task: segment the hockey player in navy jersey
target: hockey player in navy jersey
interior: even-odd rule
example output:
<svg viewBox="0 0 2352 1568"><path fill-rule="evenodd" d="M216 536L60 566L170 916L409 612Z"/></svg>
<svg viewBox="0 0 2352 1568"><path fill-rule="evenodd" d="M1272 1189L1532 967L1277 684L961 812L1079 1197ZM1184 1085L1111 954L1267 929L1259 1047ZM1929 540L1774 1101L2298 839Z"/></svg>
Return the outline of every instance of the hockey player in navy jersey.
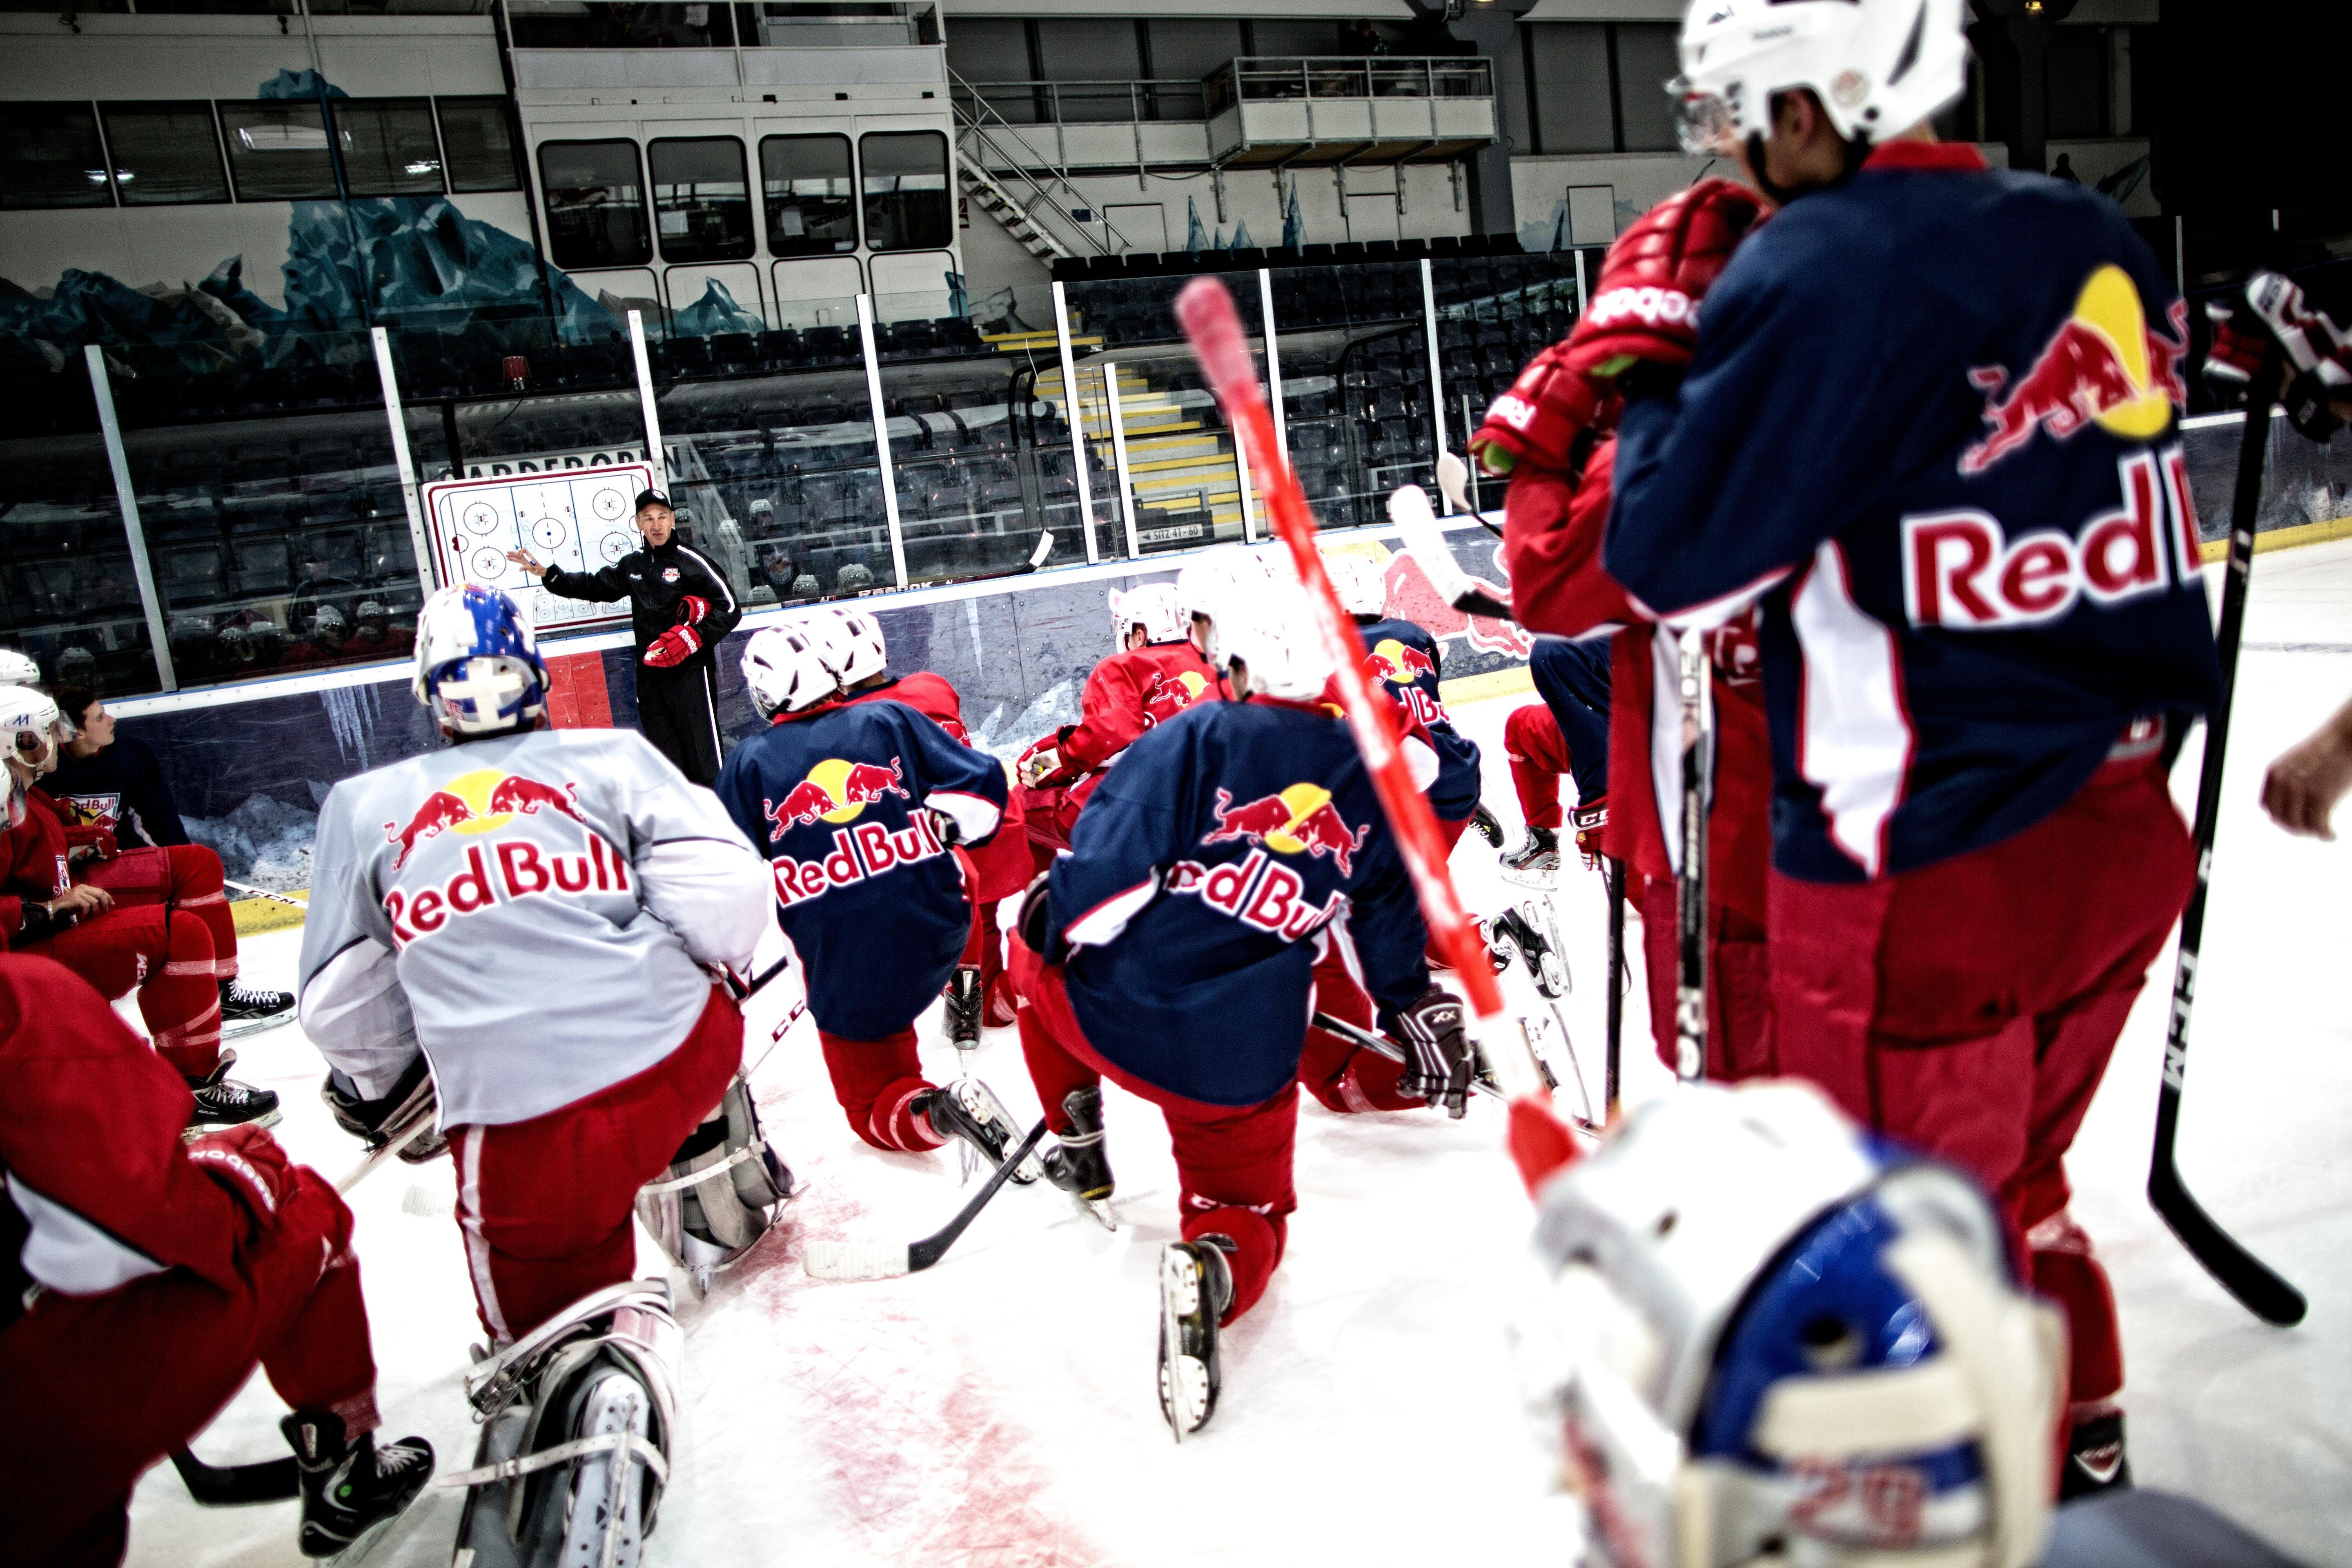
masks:
<svg viewBox="0 0 2352 1568"><path fill-rule="evenodd" d="M1558 835L1563 824L1559 780L1572 775L1578 795L1573 816L1575 845L1588 868L1597 868L1608 815L1609 743L1612 708L1610 645L1606 637L1580 642L1553 637L1538 638L1528 666L1540 701L1516 709L1505 721L1505 745L1527 832L1523 845L1502 858L1506 877L1535 887L1552 888L1562 863Z"/></svg>
<svg viewBox="0 0 2352 1568"><path fill-rule="evenodd" d="M966 875L950 847L986 842L1000 826L1008 787L1002 765L989 754L961 744L931 720L898 700L847 703L814 636L797 624L756 632L741 658L751 700L772 725L730 752L715 787L723 805L770 864L780 920L803 966L810 1006L836 1097L857 1137L881 1150L921 1152L959 1136L999 1163L1012 1143L1011 1123L992 1093L973 1079L943 1089L923 1078L912 1024L945 987L967 947L973 912Z"/></svg>
<svg viewBox="0 0 2352 1568"><path fill-rule="evenodd" d="M2122 1482L2121 1357L2109 1289L2068 1208L2063 1160L2126 1014L2191 885L2191 841L2167 792L2164 764L2219 681L2184 457L2174 428L2188 335L2184 304L2118 207L2081 186L1988 169L1971 147L1937 144L1927 118L1962 92L1967 55L1958 0L1706 0L1685 20L1678 93L1690 147L1737 162L1776 209L1767 223L1748 189L1706 179L1655 207L1613 245L1585 319L1498 400L1479 437L1492 468L1566 450L1608 404L1622 399L1604 564L1640 606L1672 627L1713 626L1758 602L1775 785L1768 942L1779 1067L1816 1080L1876 1129L1974 1170L2031 1252L2035 1284L2067 1307L2073 1341L2071 1493Z"/></svg>
<svg viewBox="0 0 2352 1568"><path fill-rule="evenodd" d="M1180 1439L1211 1417L1220 1384L1217 1331L1256 1302L1281 1257L1296 1197L1291 1176L1298 1072L1319 944L1346 943L1394 1030L1412 1047L1405 1089L1460 1115L1473 1068L1457 1000L1430 984L1415 898L1347 725L1318 703L1330 675L1302 591L1260 575L1259 583L1238 582L1211 611L1210 651L1241 700L1198 705L1143 735L1103 783L1079 821L1072 850L1027 897L1011 960L1031 1076L1064 1146L1047 1164L1056 1185L1108 1194L1111 1171L1100 1136L1099 1084L1104 1076L1161 1107L1174 1147L1182 1237L1162 1258L1161 1406Z"/></svg>

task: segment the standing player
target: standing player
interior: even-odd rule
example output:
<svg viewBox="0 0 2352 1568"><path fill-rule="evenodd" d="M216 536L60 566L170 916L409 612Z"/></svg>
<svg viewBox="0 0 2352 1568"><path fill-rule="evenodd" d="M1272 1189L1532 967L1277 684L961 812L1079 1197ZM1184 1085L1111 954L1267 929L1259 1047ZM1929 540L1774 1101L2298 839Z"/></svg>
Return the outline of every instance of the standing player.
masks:
<svg viewBox="0 0 2352 1568"><path fill-rule="evenodd" d="M222 1051L223 963L236 964L235 928L220 889L219 863L208 851L149 849L118 857L110 833L68 826L59 805L37 782L52 770L74 731L47 696L24 687L0 687L0 738L6 739L6 832L0 836L0 946L55 958L112 1000L138 989L141 1010L157 1051L186 1081L194 1096L193 1127L268 1126L278 1120L278 1096L226 1079L235 1054ZM249 1017L282 1015L292 1002L281 993L257 993ZM207 875L211 901L181 908L175 900L201 898Z"/></svg>
<svg viewBox="0 0 2352 1568"><path fill-rule="evenodd" d="M338 783L321 806L315 873L301 953L302 1025L334 1069L325 1094L341 1121L361 1130L414 1111L421 1052L457 1169L457 1215L481 1321L521 1397L546 1401L550 1418L533 1426L541 1450L623 1426L661 1447L667 1434L645 1413L669 1396L644 1369L582 1394L537 1383L566 1331L583 1323L642 1324L659 1306L614 1299L634 1274L633 1201L728 1094L740 1067L742 1030L737 1006L705 965L747 966L768 921L765 872L708 792L687 785L642 738L623 731L543 729L546 671L521 612L503 592L466 584L437 591L419 612L413 687L450 744ZM570 1486L537 1489L558 1511L546 1524L597 1558L606 1527L587 1510L565 1517ZM572 1467L644 1462L599 1452L573 1457Z"/></svg>
<svg viewBox="0 0 2352 1568"><path fill-rule="evenodd" d="M1033 742L1017 762L1029 831L1040 870L1068 845L1076 818L1111 763L1147 730L1198 701L1222 696L1216 676L1187 625L1189 617L1174 584L1151 582L1124 594L1112 590L1109 595L1115 648L1089 676L1082 695L1082 719Z"/></svg>
<svg viewBox="0 0 2352 1568"><path fill-rule="evenodd" d="M966 875L950 849L957 843L983 844L998 828L1008 787L1001 763L952 739L936 722L902 702L845 703L816 637L798 625L762 628L750 639L741 663L752 702L772 727L739 745L719 774L718 797L769 863L779 920L803 963L810 1005L835 1092L856 1136L882 1151L928 1152L958 1136L1000 1164L1013 1142L1011 1121L986 1085L968 1077L943 1089L923 1078L912 1025L948 983L969 942L973 913Z"/></svg>
<svg viewBox="0 0 2352 1568"><path fill-rule="evenodd" d="M709 560L677 538L677 518L667 495L648 489L635 499L635 525L646 543L595 572L577 573L553 565L541 566L524 549L510 551L507 558L559 596L593 602L628 600L638 658L637 697L640 731L692 782L708 786L719 773L720 744L716 718L715 648L739 623L741 613L727 579Z"/></svg>
<svg viewBox="0 0 2352 1568"><path fill-rule="evenodd" d="M1108 1197L1112 1179L1101 1132L1099 1083L1105 1076L1160 1107L1175 1150L1183 1240L1168 1247L1162 1264L1161 1405L1179 1440L1211 1418L1221 1383L1217 1332L1257 1301L1285 1250L1300 1066L1318 945L1350 944L1372 994L1414 1055L1399 1088L1461 1115L1473 1067L1457 1000L1429 983L1420 910L1346 723L1319 705L1332 670L1314 634L1308 604L1295 584L1230 585L1208 606L1211 657L1229 670L1237 700L1200 705L1146 733L1095 793L1072 847L1026 901L1012 959L1024 1052L1050 1126L1066 1141L1048 1174L1065 1189Z"/></svg>
<svg viewBox="0 0 2352 1568"><path fill-rule="evenodd" d="M1608 641L1577 641L1539 637L1528 663L1540 702L1516 709L1506 720L1505 744L1528 835L1522 847L1501 857L1506 877L1530 886L1552 888L1561 863L1557 837L1563 822L1559 795L1559 776L1573 775L1579 795L1573 814L1575 844L1588 868L1597 868L1607 819L1612 700Z"/></svg>
<svg viewBox="0 0 2352 1568"><path fill-rule="evenodd" d="M1021 893L1034 873L1020 801L1008 794L1003 818L988 842L968 851L973 914L968 946L949 984L947 1017L950 1040L960 1049L976 1048L983 1018L999 1026L1013 1023L1011 1005L999 1002L1003 961L997 916L1000 900ZM835 607L800 623L815 641L820 659L835 677L845 702L898 701L930 718L960 743L971 744L956 689L945 678L927 670L896 678L889 674L887 646L878 620L866 611Z"/></svg>
<svg viewBox="0 0 2352 1568"><path fill-rule="evenodd" d="M294 1451L302 1506L299 1544L305 1556L356 1559L416 1496L433 1473L433 1448L418 1436L376 1447L375 1373L348 1210L327 1182L249 1126L184 1142L189 1093L85 983L45 958L0 956L0 1178L15 1201L0 1213L0 1467L19 1503L9 1510L9 1562L113 1564L125 1554L129 1495L138 1476L167 1452L184 1447L244 1385L257 1361L293 1412L280 1425Z"/></svg>
<svg viewBox="0 0 2352 1568"><path fill-rule="evenodd" d="M1696 5L1685 24L1680 95L1694 144L1738 160L1780 211L1742 242L1758 205L1739 186L1703 181L1657 206L1613 245L1593 300L1528 410L1593 408L1605 389L1624 397L1604 564L1637 602L1673 625L1716 625L1761 598L1764 689L1774 749L1774 874L1767 917L1779 1067L1815 1080L1876 1130L1967 1166L1992 1188L2032 1255L2034 1285L2065 1305L2072 1327L2070 1495L2124 1482L2120 1349L2108 1285L2068 1210L2063 1160L2132 1003L2191 885L2193 852L2162 765L2219 683L2184 458L2174 434L2186 308L2116 205L2078 186L1989 170L1971 147L1937 145L1927 118L1962 91L1967 54L1958 8L1874 0L1796 0L1769 7Z"/></svg>

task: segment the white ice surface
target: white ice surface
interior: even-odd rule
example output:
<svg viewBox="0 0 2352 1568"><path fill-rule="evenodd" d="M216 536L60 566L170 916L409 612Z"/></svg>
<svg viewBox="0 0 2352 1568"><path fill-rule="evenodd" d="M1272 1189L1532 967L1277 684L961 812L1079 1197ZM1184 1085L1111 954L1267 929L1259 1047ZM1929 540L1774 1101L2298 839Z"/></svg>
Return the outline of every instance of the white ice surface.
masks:
<svg viewBox="0 0 2352 1568"><path fill-rule="evenodd" d="M1302 1100L1290 1250L1263 1303L1226 1337L1224 1395L1213 1425L1181 1449L1171 1443L1153 1397L1154 1258L1174 1231L1172 1169L1155 1112L1113 1089L1106 1098L1123 1229L1107 1234L1050 1189L1008 1190L935 1270L891 1282L822 1285L798 1267L804 1237L905 1241L941 1225L961 1203L953 1154L881 1155L851 1138L803 1020L761 1061L754 1079L772 1135L805 1185L780 1229L701 1302L687 1301L686 1451L652 1543L655 1563L693 1568L739 1564L1064 1565L1575 1561L1579 1531L1569 1505L1549 1500L1503 1351L1502 1306L1523 1253L1528 1214L1487 1104L1456 1124L1417 1114L1343 1119ZM2165 956L2133 1017L2073 1161L2078 1215L2100 1243L2122 1303L2133 1461L2141 1480L2198 1496L2318 1565L2352 1558L2352 1166L2339 1131L2347 1100L2346 847L2287 838L2253 807L2262 767L2352 691L2352 542L2259 560L2189 1061L2182 1151L2189 1183L2218 1219L2311 1294L2307 1323L2283 1332L2249 1318L2177 1246L2142 1198L2171 958ZM427 1435L451 1470L473 1452L458 1378L476 1324L454 1221L403 1212L412 1184L447 1200L448 1163L384 1170L352 1195L389 1431ZM135 1564L295 1564L292 1506L200 1510L163 1466L136 1489L130 1560ZM336 1174L354 1157L316 1099L320 1063L293 1026L247 1040L240 1075L285 1097L284 1140L298 1157ZM1576 980L1567 1018L1599 1094L1604 918L1599 880L1571 865L1555 901ZM215 1464L277 1457L281 1405L257 1376L195 1446ZM458 1500L434 1490L372 1563L447 1563ZM1488 802L1517 835L1517 816L1498 741L1509 699L1465 706L1456 717L1486 752ZM1037 1113L1013 1031L989 1031L979 1067L1019 1117ZM1633 1098L1663 1091L1639 990L1629 999L1626 1081ZM1454 858L1468 902L1491 912L1509 895L1475 835ZM290 987L299 931L248 942L248 975ZM787 996L755 1001L746 1052L759 1059ZM953 1071L934 1010L922 1027L933 1076ZM2195 743L2175 773L2180 799L2194 800Z"/></svg>

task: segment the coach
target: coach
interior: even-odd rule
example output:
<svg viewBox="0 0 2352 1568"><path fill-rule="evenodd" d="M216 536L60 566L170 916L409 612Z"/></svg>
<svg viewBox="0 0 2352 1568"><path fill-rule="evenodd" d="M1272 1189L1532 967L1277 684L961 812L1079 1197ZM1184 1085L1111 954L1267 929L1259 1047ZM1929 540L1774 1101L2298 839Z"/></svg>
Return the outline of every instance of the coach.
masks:
<svg viewBox="0 0 2352 1568"><path fill-rule="evenodd" d="M509 552L508 558L561 597L597 602L628 599L640 666L637 686L639 725L646 738L691 781L708 787L718 776L721 753L715 715L715 648L737 625L742 612L727 580L708 560L676 538L676 516L667 496L646 489L636 500L635 524L646 543L600 570L583 574L539 564L522 549Z"/></svg>

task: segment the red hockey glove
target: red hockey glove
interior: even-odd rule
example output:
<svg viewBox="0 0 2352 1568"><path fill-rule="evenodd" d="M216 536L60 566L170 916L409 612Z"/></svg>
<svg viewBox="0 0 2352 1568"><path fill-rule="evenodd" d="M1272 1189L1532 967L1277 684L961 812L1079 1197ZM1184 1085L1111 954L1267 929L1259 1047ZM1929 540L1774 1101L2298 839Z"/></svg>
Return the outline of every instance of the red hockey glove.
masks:
<svg viewBox="0 0 2352 1568"><path fill-rule="evenodd" d="M2326 441L2344 422L2329 405L2352 400L2352 341L2325 313L2310 308L2297 285L2282 274L2267 271L2255 273L2247 282L2243 310L2217 302L2208 307L2217 338L2204 370L2219 393L2244 388L2273 343L2289 370L2289 379L2280 401L2295 430L2314 441Z"/></svg>
<svg viewBox="0 0 2352 1568"><path fill-rule="evenodd" d="M254 1219L256 1234L274 1228L281 1205L293 1187L293 1170L282 1148L263 1130L250 1126L239 1126L197 1138L187 1148L189 1160L232 1195Z"/></svg>
<svg viewBox="0 0 2352 1568"><path fill-rule="evenodd" d="M2234 402L2242 396L2254 374L2260 370L2272 346L2268 336L2258 329L2250 331L2237 323L2237 308L2224 299L2215 299L2205 306L2213 334L2203 368L2204 375L2223 402Z"/></svg>
<svg viewBox="0 0 2352 1568"><path fill-rule="evenodd" d="M1564 474L1572 467L1572 447L1584 430L1614 423L1614 400L1603 387L1566 365L1567 342L1546 349L1528 363L1509 389L1496 399L1468 445L1472 456L1489 475L1508 476L1525 466Z"/></svg>
<svg viewBox="0 0 2352 1568"><path fill-rule="evenodd" d="M1590 307L1572 330L1566 343L1570 368L1603 380L1613 378L1639 362L1679 370L1686 366L1695 353L1700 300L1763 212L1761 199L1749 188L1724 178L1702 180L1652 207L1610 246Z"/></svg>
<svg viewBox="0 0 2352 1568"><path fill-rule="evenodd" d="M1601 865L1603 834L1608 816L1606 797L1604 794L1589 803L1580 803L1574 811L1571 818L1577 849L1587 869L1598 870Z"/></svg>
<svg viewBox="0 0 2352 1568"><path fill-rule="evenodd" d="M91 825L69 825L65 829L69 859L75 861L92 856L100 863L113 860L120 853L117 839L110 829Z"/></svg>
<svg viewBox="0 0 2352 1568"><path fill-rule="evenodd" d="M677 665L703 647L703 639L689 625L679 625L663 632L647 647L642 662L654 668L667 668Z"/></svg>
<svg viewBox="0 0 2352 1568"><path fill-rule="evenodd" d="M678 602L679 624L685 626L697 625L706 617L710 608L708 599L694 595L684 595Z"/></svg>
<svg viewBox="0 0 2352 1568"><path fill-rule="evenodd" d="M1443 1105L1450 1118L1460 1119L1465 1112L1470 1082L1475 1064L1474 1051L1465 1033L1463 1004L1447 991L1432 984L1416 999L1394 1014L1399 1034L1407 1049L1407 1059L1397 1084L1399 1094L1421 1097L1433 1105Z"/></svg>

